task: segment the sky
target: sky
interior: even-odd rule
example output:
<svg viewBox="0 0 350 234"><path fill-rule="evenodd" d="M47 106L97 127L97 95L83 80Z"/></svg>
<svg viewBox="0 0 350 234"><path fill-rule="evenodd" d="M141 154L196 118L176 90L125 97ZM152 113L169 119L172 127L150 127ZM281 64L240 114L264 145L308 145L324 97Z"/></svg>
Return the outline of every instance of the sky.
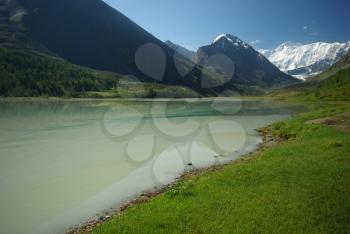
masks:
<svg viewBox="0 0 350 234"><path fill-rule="evenodd" d="M124 14L136 23L161 40L170 40L189 49L195 50L201 46L209 44L219 35L223 33L229 33L236 36L258 48L271 49L284 42L304 43L321 42L345 42L350 40L350 0L233 0L118 0L103 0L107 3Z"/></svg>

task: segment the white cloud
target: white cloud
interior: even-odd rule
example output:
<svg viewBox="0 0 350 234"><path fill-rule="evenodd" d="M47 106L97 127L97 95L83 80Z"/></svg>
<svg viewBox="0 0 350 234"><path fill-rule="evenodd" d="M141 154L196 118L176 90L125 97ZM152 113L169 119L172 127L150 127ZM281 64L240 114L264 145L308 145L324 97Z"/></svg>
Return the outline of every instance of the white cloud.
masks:
<svg viewBox="0 0 350 234"><path fill-rule="evenodd" d="M262 40L255 40L249 43L252 45L255 45L263 43L262 42Z"/></svg>
<svg viewBox="0 0 350 234"><path fill-rule="evenodd" d="M307 25L303 26L303 30L305 30L305 31L309 29L309 27L310 26Z"/></svg>

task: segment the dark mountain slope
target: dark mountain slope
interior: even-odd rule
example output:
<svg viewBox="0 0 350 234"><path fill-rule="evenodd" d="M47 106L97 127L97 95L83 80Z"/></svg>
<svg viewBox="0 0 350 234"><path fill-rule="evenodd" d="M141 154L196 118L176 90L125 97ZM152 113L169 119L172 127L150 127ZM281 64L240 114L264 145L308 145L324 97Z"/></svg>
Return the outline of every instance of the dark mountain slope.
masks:
<svg viewBox="0 0 350 234"><path fill-rule="evenodd" d="M74 63L100 70L106 70L124 74L128 74L141 75L136 67L134 59L135 54L138 48L146 43L154 43L163 48L169 59L172 51L160 41L147 32L123 15L100 0L17 0L26 11L26 14L23 19L23 24L27 31L29 37L33 39L57 55ZM175 74L169 61L168 68L168 74Z"/></svg>
<svg viewBox="0 0 350 234"><path fill-rule="evenodd" d="M204 96L215 96L217 91L201 89L200 82L201 71L198 65L184 77L177 72L173 58L174 51L169 47L141 28L126 17L100 0L0 0L0 47L4 47L24 51L22 52L45 54L58 57L75 64L99 70L110 71L120 74L135 75L143 82L159 83L189 87ZM158 46L164 53L166 63L163 75L156 81L139 70L135 62L135 53L143 44L152 43ZM149 50L142 55L147 67L158 63L157 51ZM178 58L177 63L184 67L192 67L191 62L184 58Z"/></svg>
<svg viewBox="0 0 350 234"><path fill-rule="evenodd" d="M158 83L142 83L126 77L121 76L115 73L99 71L84 67L79 66L57 57L39 53L26 49L20 49L0 47L0 97L36 97L40 96L67 97L111 98L151 98L155 97L164 98L189 97L199 97L200 95L189 88L184 86L170 86Z"/></svg>
<svg viewBox="0 0 350 234"><path fill-rule="evenodd" d="M28 37L44 47L58 56L73 63L95 69L115 72L119 74L130 75L136 75L141 81L148 82L155 82L153 78L146 75L136 66L135 59L135 55L138 49L142 46L149 43L157 45L164 52L165 58L165 68L164 73L157 82L173 85L181 85L189 87L204 95L215 95L216 91L201 89L200 82L200 68L196 67L184 77L179 74L174 64L174 50L143 29L119 12L100 0L17 0L21 7L25 9L26 13L23 18L22 23L27 33ZM154 70L153 65L158 66L159 58L159 51L155 50L148 50L143 56L145 62L145 66ZM191 62L184 58L176 62L184 66L190 66Z"/></svg>

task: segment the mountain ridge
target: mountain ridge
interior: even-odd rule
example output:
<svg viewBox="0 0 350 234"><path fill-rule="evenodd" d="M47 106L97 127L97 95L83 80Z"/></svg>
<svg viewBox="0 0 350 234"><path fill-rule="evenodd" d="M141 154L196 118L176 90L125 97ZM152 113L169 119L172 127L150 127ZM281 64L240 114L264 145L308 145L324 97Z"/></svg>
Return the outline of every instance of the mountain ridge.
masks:
<svg viewBox="0 0 350 234"><path fill-rule="evenodd" d="M168 40L164 42L166 43L165 44L172 48L174 50L178 53L179 53L187 58L191 61L196 61L196 52L188 49L183 46L180 45L172 42L173 41Z"/></svg>
<svg viewBox="0 0 350 234"><path fill-rule="evenodd" d="M247 84L248 85L267 87L273 87L286 85L295 82L297 82L296 79L282 72L270 62L261 54L255 50L252 46L237 37L227 33L218 36L210 45L200 47L197 52L198 63L205 66L208 62L210 66L215 66L220 65L220 61L209 61L211 56L221 54L228 57L234 63L235 69L234 73L235 75L235 79Z"/></svg>
<svg viewBox="0 0 350 234"><path fill-rule="evenodd" d="M226 75L217 69L208 68L206 63L205 46L199 52L200 63L191 61L184 56L177 56L178 52L152 35L121 13L100 0L10 0L0 0L0 31L4 32L0 38L0 46L9 49L14 48L23 52L28 51L33 56L37 53L48 57L35 57L34 61L45 61L45 64L58 64L48 58L51 56L85 68L101 71L113 72L118 76L136 76L141 83L158 83L171 86L181 86L190 88L202 96L214 96L221 95L224 90L236 90L242 93L248 92L252 87L267 89L295 82L293 78L282 73L250 46L236 37L230 38L231 42L227 40L229 34L219 37L211 46L220 48L219 44L229 42L232 50L235 42L247 51L239 50L232 54L228 53L230 59L234 60L234 77L230 77L230 82L223 83ZM255 64L263 64L251 73L249 65L242 61L249 53L254 56ZM34 87L38 85L21 83L24 89ZM5 70L9 67L6 59L1 61ZM16 68L22 70L22 74L28 74L25 66ZM58 70L49 72L56 77L60 75ZM15 50L13 58L20 58ZM225 55L225 51L214 51ZM37 69L44 69L40 64ZM36 64L30 63L31 68ZM32 78L31 82L37 83ZM63 90L69 88L63 86Z"/></svg>
<svg viewBox="0 0 350 234"><path fill-rule="evenodd" d="M258 51L265 56L274 64L283 71L289 74L301 79L305 79L318 74L325 71L345 55L350 49L350 41L343 43L336 42L334 43L317 42L308 44L294 43L289 42L283 43L274 49L268 50L262 49Z"/></svg>

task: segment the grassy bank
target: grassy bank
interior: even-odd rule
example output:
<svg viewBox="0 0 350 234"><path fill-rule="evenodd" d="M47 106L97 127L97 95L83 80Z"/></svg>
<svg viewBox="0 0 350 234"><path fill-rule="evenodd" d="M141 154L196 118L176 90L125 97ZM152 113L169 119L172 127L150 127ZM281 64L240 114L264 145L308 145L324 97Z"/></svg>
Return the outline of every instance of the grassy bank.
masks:
<svg viewBox="0 0 350 234"><path fill-rule="evenodd" d="M277 138L284 139L283 143L268 148L236 163L228 165L216 171L199 172L188 176L173 188L145 203L133 206L118 216L96 228L93 233L242 233L258 232L293 233L327 233L331 232L344 233L350 230L350 133L328 126L306 124L306 121L350 111L350 106L345 104L337 107L330 107L304 114L291 120L277 123L270 127L269 131Z"/></svg>

